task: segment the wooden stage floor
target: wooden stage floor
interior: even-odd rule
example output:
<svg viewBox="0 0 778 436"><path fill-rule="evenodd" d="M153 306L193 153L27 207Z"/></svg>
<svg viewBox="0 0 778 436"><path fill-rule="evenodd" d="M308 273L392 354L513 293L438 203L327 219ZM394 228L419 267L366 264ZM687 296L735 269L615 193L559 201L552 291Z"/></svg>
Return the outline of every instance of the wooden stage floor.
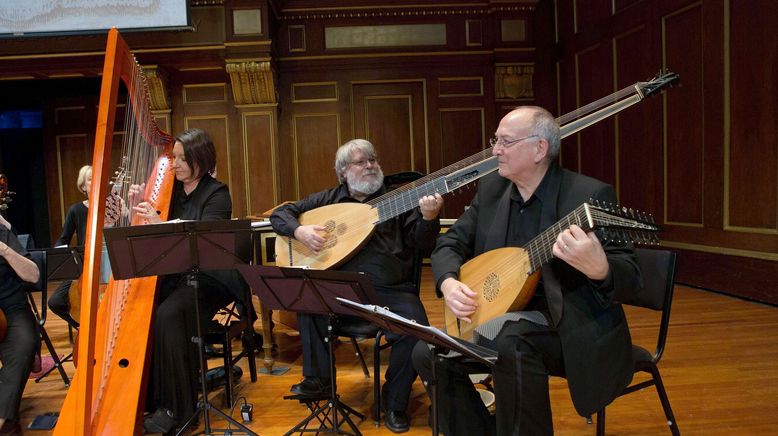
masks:
<svg viewBox="0 0 778 436"><path fill-rule="evenodd" d="M761 435L778 434L778 308L678 285L676 289L666 350L659 367L682 434L707 435ZM300 343L296 331L279 326L275 332L280 351L276 358L276 367L289 367L289 371L280 377L260 374L257 384L249 383L245 358L240 362L244 370L243 383L238 386L238 394L254 405L254 421L248 426L261 435L282 435L307 415L306 409L296 401L283 400L290 386L301 379ZM618 399L608 408L606 432L611 435L669 435L659 401L653 387ZM372 379L364 378L350 343L338 345L338 389L344 402L368 416L372 403ZM22 425L26 426L36 415L59 410L67 390L59 376L53 373L40 383L29 382L21 404ZM564 379L552 378L551 387L555 430L558 435L593 435L596 429L574 412ZM628 307L633 340L653 350L659 317L657 313ZM417 379L410 402L412 425L409 435L430 435L427 423L428 400L421 384ZM429 269L425 267L422 297L433 325L442 325L442 302L434 298ZM65 323L53 315L47 323L47 329L60 353L70 352ZM385 427L375 428L369 418L358 426L364 435L392 435ZM365 341L361 346L371 366L372 341ZM25 431L31 435L48 435L48 431ZM215 404L221 406L221 396L212 394ZM66 369L71 375L74 371L73 364L67 363ZM215 421L215 428L224 428L223 423ZM262 367L261 355L257 362Z"/></svg>

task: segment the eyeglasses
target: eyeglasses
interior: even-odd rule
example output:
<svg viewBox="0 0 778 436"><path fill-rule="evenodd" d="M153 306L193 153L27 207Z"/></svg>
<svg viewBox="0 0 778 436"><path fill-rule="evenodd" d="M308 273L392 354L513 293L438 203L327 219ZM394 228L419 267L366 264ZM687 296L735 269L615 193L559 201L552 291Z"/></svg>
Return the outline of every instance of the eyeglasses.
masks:
<svg viewBox="0 0 778 436"><path fill-rule="evenodd" d="M362 160L349 162L350 165L353 165L361 168L366 167L369 162L371 165L375 165L377 163L377 159L375 158L371 158L369 159L364 159Z"/></svg>
<svg viewBox="0 0 778 436"><path fill-rule="evenodd" d="M497 147L498 145L505 149L509 148L516 144L520 142L534 137L539 137L536 133L528 136L513 140L498 139L497 137L493 137L488 141L492 147Z"/></svg>

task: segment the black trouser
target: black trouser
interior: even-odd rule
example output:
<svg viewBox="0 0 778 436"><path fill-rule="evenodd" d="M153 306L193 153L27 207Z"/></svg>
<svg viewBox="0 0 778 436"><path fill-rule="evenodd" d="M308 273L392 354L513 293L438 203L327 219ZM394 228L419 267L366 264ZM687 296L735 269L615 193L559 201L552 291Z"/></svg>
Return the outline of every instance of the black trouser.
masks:
<svg viewBox="0 0 778 436"><path fill-rule="evenodd" d="M517 322L507 322L493 342L482 344L498 350L498 360L494 372L496 418L489 415L468 374L489 371L484 365L464 363L457 359L442 359L436 366L437 403L440 429L446 436L459 435L488 434L509 435L549 435L553 433L548 385L548 375L564 375L561 345L557 332L550 328L522 320ZM413 352L413 362L421 378L428 382L432 377L432 352L426 343L418 343Z"/></svg>
<svg viewBox="0 0 778 436"><path fill-rule="evenodd" d="M411 360L411 353L417 340L412 337L397 335L393 333L387 333L387 340L394 341L391 347L390 361L385 376L386 380L382 388L382 406L387 410L406 411L413 383L417 375ZM327 335L327 316L319 315L298 314L298 324L301 338L303 353L303 375L329 378L329 357L327 345L324 340ZM412 293L400 292L390 292L377 290L377 293L382 304L394 312L406 318L416 320L419 324L428 325L428 320L423 306L418 296Z"/></svg>
<svg viewBox="0 0 778 436"><path fill-rule="evenodd" d="M162 288L155 316L153 336L154 340L150 380L148 385L149 395L149 404L146 408L152 411L161 406L171 410L179 424L183 424L194 412L199 391L197 382L200 366L197 345L191 341L197 334L194 289L182 279L176 287ZM201 326L204 332L210 320L219 309L227 305L233 299L221 285L207 277L200 276L198 293L200 298L199 302Z"/></svg>
<svg viewBox="0 0 778 436"><path fill-rule="evenodd" d="M50 295L48 301L48 306L50 310L64 320L73 327L78 328L80 324L72 318L70 314L69 292L72 282L69 280L63 280L53 294Z"/></svg>
<svg viewBox="0 0 778 436"><path fill-rule="evenodd" d="M36 328L35 320L29 308L25 307L5 313L8 327L6 339L0 343L0 360L2 364L0 371L0 417L12 421L18 421L18 412L22 394L32 368L34 357L40 346L40 337Z"/></svg>

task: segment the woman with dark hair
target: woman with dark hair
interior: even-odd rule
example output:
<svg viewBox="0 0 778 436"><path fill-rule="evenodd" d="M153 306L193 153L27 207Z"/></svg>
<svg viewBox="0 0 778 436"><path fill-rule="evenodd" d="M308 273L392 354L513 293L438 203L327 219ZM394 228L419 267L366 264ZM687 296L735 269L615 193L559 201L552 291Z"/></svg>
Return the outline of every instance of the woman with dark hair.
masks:
<svg viewBox="0 0 778 436"><path fill-rule="evenodd" d="M195 411L198 391L197 378L199 368L197 348L190 338L196 335L195 293L193 287L189 285L185 274L163 276L158 298L158 305L154 321L153 348L147 409L154 412L144 419L144 429L148 432L169 432L182 425ZM232 207L228 187L211 176L216 167L216 154L214 145L206 132L199 129L190 129L177 136L173 149L173 168L176 180L174 185L170 219L201 220L231 219ZM234 269L215 271L202 271L197 275L200 315L200 319L203 324L212 318L218 309L241 296L246 285ZM159 215L152 205L141 200L132 210L150 223L161 223ZM133 198L143 191L143 185L130 187L130 204L134 204Z"/></svg>

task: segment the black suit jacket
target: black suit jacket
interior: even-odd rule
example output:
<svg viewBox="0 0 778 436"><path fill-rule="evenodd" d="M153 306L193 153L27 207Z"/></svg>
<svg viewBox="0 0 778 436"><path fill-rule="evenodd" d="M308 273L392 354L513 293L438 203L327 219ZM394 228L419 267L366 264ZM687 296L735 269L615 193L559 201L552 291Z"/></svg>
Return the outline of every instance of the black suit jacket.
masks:
<svg viewBox="0 0 778 436"><path fill-rule="evenodd" d="M610 267L609 277L601 284L592 282L584 275L561 260L554 259L543 267L542 280L550 312L562 343L566 375L572 399L577 411L583 416L596 412L615 398L632 381L631 339L623 310L618 301L625 301L642 287L639 270L631 248L604 243ZM505 245L509 217L512 182L494 173L480 180L477 193L470 207L447 233L441 236L432 255L432 269L437 284L449 274L458 274L459 267L468 260L482 253ZM547 178L558 198L555 204L544 206L541 214L540 231L545 230L583 203L593 199L615 203L615 193L611 186L596 180L561 168L554 164L548 169Z"/></svg>

